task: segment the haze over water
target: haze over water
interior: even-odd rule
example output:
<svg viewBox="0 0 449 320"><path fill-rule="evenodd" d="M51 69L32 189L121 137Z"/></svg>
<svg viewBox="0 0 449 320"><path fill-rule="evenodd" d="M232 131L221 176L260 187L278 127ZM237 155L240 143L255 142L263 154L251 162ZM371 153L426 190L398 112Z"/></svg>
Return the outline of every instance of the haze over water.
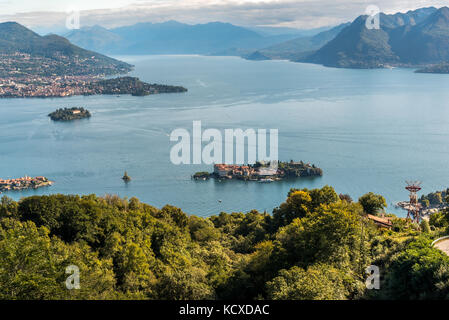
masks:
<svg viewBox="0 0 449 320"><path fill-rule="evenodd" d="M389 211L405 216L405 211L394 209L392 202L407 200L404 180L422 180L423 188L422 194L449 187L449 75L416 74L410 69L376 70L333 69L314 65L277 61L254 62L232 57L174 56L119 57L135 65L134 75L147 82L181 85L189 89L189 93L158 95L144 97L120 96L100 96L45 99L0 99L0 178L43 175L56 182L51 188L5 193L14 199L35 194L63 193L68 194L116 194L129 197L136 196L142 201L158 207L168 204L178 206L188 213L204 216L233 211L265 210L270 211L284 201L290 188L317 188L329 184L339 193L348 193L355 199L370 191L386 196ZM325 170L322 178L291 180L267 184L237 181L193 181L190 176L197 171L213 171L212 165L173 165L170 161L170 132L178 127L192 131L192 121L201 120L203 127L223 130L229 128L279 129L279 160L301 160L315 164ZM52 122L46 115L58 108L80 106L90 109L93 118L68 123ZM126 169L133 180L127 185L120 179Z"/></svg>

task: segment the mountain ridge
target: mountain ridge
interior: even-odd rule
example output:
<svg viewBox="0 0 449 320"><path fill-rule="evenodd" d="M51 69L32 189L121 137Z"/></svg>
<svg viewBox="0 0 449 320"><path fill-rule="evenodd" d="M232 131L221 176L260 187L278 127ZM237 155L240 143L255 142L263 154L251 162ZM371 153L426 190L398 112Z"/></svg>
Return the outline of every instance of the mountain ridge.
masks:
<svg viewBox="0 0 449 320"><path fill-rule="evenodd" d="M296 34L290 29L284 34L272 31L268 32L256 31L254 29L217 21L201 24L190 25L171 20L161 23L139 23L132 25L102 30L103 35L99 35L93 30L81 29L72 31L65 36L78 45L93 50L111 54L198 54L217 55L223 52L250 52L295 38ZM118 44L103 40L108 38L117 39ZM94 39L101 39L98 45Z"/></svg>
<svg viewBox="0 0 449 320"><path fill-rule="evenodd" d="M31 30L16 22L0 23L0 54L10 57L9 61L3 59L0 63L2 67L3 73L16 74L21 75L23 69L22 64L27 61L36 61L31 66L35 67L34 69L27 65L27 70L31 70L30 75L35 71L39 70L45 73L49 73L53 72L57 75L110 75L129 72L132 68L131 65L92 51L86 50L70 43L70 41L61 36L53 34L41 36ZM19 59L16 54L29 55L28 60ZM52 65L46 70L40 65L43 61Z"/></svg>
<svg viewBox="0 0 449 320"><path fill-rule="evenodd" d="M362 68L379 68L391 66L417 66L440 63L449 60L449 8L445 7L438 9L431 7L392 15L380 14L380 30L366 28L365 23L368 16L359 16L334 39L315 52L299 61L320 64L331 67Z"/></svg>
<svg viewBox="0 0 449 320"><path fill-rule="evenodd" d="M257 51L259 54L271 59L285 59L294 61L297 60L311 52L320 48L329 41L336 37L340 31L351 23L344 23L337 26L321 32L315 35L306 37L301 37L286 41ZM251 59L251 54L245 58ZM256 52L252 53L256 55Z"/></svg>

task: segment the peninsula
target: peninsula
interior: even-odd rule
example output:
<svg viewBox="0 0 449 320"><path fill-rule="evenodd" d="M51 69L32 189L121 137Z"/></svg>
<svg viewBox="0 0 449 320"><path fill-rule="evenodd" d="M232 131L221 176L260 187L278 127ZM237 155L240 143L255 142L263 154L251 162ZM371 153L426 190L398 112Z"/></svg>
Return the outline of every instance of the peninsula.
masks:
<svg viewBox="0 0 449 320"><path fill-rule="evenodd" d="M414 72L418 73L425 73L444 74L449 74L449 63L442 63L440 64L428 66L418 70Z"/></svg>
<svg viewBox="0 0 449 320"><path fill-rule="evenodd" d="M156 84L150 84L140 81L140 79L136 77L128 77L121 77L113 79L101 80L91 82L90 84L86 85L84 95L107 94L130 94L136 96L142 96L154 94L167 93L178 93L187 92L186 88L179 86L175 86Z"/></svg>
<svg viewBox="0 0 449 320"><path fill-rule="evenodd" d="M126 74L132 70L134 66L124 62L75 46L66 39L55 35L41 36L15 22L0 23L0 98L51 97L65 97L79 95L118 94L131 94L137 96L143 96L152 94L163 93L186 92L187 88L158 84L147 84L134 77L120 77L113 79L105 78Z"/></svg>
<svg viewBox="0 0 449 320"><path fill-rule="evenodd" d="M40 98L61 97L66 97L80 95L88 96L93 95L113 95L130 94L136 96L144 96L153 94L168 93L179 93L188 91L185 87L156 84L149 84L141 81L135 77L121 77L110 79L103 79L92 76L67 76L54 78L42 77L33 77L21 79L4 79L0 78L0 98L13 98L36 97Z"/></svg>
<svg viewBox="0 0 449 320"><path fill-rule="evenodd" d="M279 162L277 167L270 166L270 163L264 163L258 162L253 165L238 165L214 164L214 173L201 172L197 172L192 178L196 180L206 180L210 178L221 179L233 179L249 181L267 182L278 181L290 178L322 176L324 171L312 164L304 163L303 161L297 162L292 161L288 162Z"/></svg>
<svg viewBox="0 0 449 320"><path fill-rule="evenodd" d="M54 183L45 177L41 176L32 178L32 177L25 176L24 178L8 179L6 180L0 179L0 192L13 190L15 191L29 189L35 189L47 186L50 186Z"/></svg>
<svg viewBox="0 0 449 320"><path fill-rule="evenodd" d="M75 108L69 108L59 109L54 112L50 113L48 116L54 121L69 121L87 118L88 118L92 117L89 111L83 108L79 108L73 107Z"/></svg>

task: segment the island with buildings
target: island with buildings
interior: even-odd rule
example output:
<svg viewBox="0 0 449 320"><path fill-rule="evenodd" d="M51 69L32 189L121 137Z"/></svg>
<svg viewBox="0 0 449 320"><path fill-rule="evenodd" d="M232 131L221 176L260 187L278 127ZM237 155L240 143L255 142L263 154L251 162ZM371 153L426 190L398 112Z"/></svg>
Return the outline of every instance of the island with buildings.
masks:
<svg viewBox="0 0 449 320"><path fill-rule="evenodd" d="M48 115L53 121L69 121L81 119L90 118L91 116L90 112L87 109L74 107L72 108L62 108L57 110L53 112Z"/></svg>
<svg viewBox="0 0 449 320"><path fill-rule="evenodd" d="M214 170L212 173L202 172L197 172L191 177L196 180L205 180L212 178L223 180L229 180L233 179L249 181L270 182L283 180L291 178L306 177L314 177L323 175L323 170L312 164L307 163L290 161L291 162L278 162L277 166L272 166L268 161L267 163L259 162L253 165L239 165L217 164L214 165Z"/></svg>
<svg viewBox="0 0 449 320"><path fill-rule="evenodd" d="M31 177L25 176L25 177L13 179L0 179L0 193L6 191L16 191L28 189L35 189L48 186L50 186L54 183L45 177L41 176L35 177Z"/></svg>

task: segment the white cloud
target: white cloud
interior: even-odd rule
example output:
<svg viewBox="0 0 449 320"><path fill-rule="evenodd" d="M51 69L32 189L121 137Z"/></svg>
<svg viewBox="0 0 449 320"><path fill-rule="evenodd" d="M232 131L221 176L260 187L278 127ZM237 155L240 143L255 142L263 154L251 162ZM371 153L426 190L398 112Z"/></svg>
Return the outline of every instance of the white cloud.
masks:
<svg viewBox="0 0 449 320"><path fill-rule="evenodd" d="M214 21L230 22L238 25L253 26L286 26L302 28L310 28L337 24L343 22L350 21L364 13L367 5L377 5L383 11L389 13L433 5L439 7L447 4L447 1L411 0L280 0L135 0L90 0L72 1L50 0L36 1L18 0L10 1L0 0L0 12L12 12L16 14L0 16L0 21L14 20L31 27L40 26L65 25L65 11L72 3L76 3L77 7L81 9L81 25L93 25L97 24L109 27L124 25L129 25L139 22L158 22L172 20L193 24ZM8 6L13 10L3 10L1 5ZM23 10L28 3L28 10Z"/></svg>

